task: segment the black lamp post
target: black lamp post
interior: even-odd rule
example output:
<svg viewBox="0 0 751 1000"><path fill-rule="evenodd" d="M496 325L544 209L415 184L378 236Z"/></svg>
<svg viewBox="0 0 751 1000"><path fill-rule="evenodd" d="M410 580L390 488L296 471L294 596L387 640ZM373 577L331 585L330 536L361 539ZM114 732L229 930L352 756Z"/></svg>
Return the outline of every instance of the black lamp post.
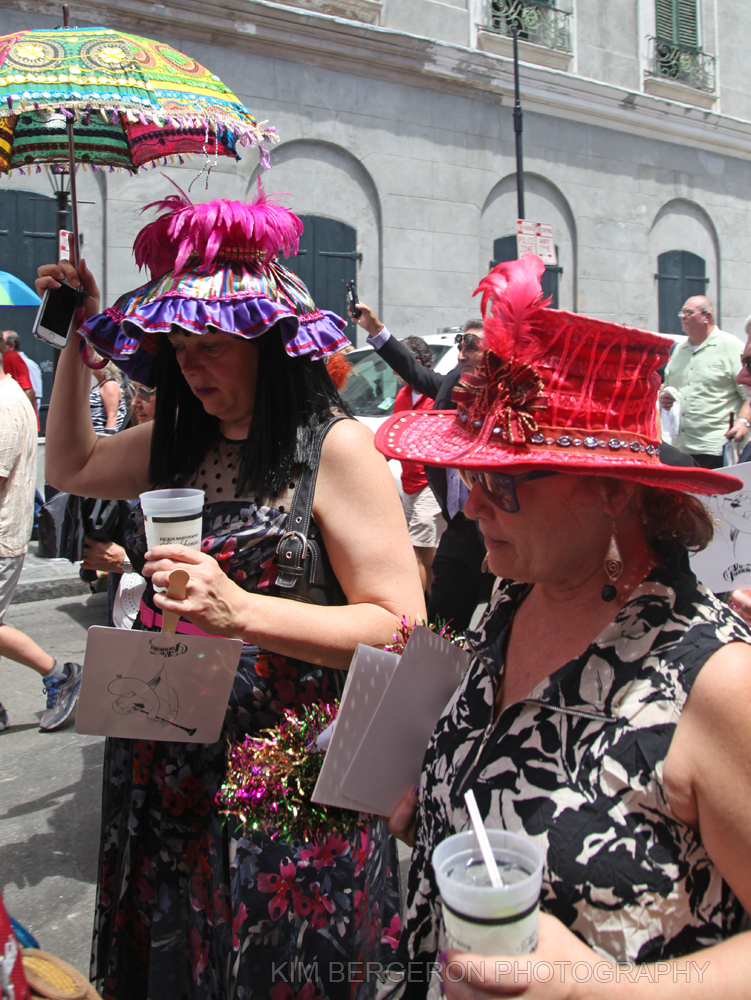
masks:
<svg viewBox="0 0 751 1000"><path fill-rule="evenodd" d="M56 227L58 231L63 230L68 230L69 226L69 205L70 191L68 183L69 176L68 171L56 165L49 173L57 205L57 222Z"/></svg>
<svg viewBox="0 0 751 1000"><path fill-rule="evenodd" d="M513 50L514 72L515 100L513 113L516 149L517 210L519 219L525 219L524 196L523 157L522 135L523 131L523 114L520 99L518 49L518 24L513 27Z"/></svg>

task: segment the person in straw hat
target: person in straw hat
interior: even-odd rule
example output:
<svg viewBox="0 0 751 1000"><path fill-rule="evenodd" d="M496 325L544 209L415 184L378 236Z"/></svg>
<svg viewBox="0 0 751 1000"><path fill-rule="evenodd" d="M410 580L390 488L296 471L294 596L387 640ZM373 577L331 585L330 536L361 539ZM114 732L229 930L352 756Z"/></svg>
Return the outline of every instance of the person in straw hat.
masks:
<svg viewBox="0 0 751 1000"><path fill-rule="evenodd" d="M442 985L453 998L519 994L536 998L613 997L615 963L651 963L628 997L654 996L655 974L662 973L659 997L695 995L675 976L691 959L703 972L702 996L748 996L749 933L740 933L745 910L751 910L751 711L751 632L738 616L695 581L685 555L710 541L713 525L698 495L738 490L739 479L697 467L671 467L661 463L655 417L660 368L669 350L660 336L542 307L539 258L530 256L500 265L481 282L487 351L475 375L465 375L455 389L457 411L402 413L387 420L375 441L386 456L458 469L471 491L464 512L479 523L498 585L472 645L476 657L431 736L417 794L407 794L390 819L390 829L414 845L400 957L411 965L399 989L406 998L438 994L437 960L447 974ZM431 863L432 851L447 835L470 828L463 793L473 788L485 825L526 835L539 846L544 859L539 946L520 966L554 970L554 977L515 978L513 963L495 968L493 956L446 954L440 902ZM601 977L571 978L573 962L600 969Z"/></svg>
<svg viewBox="0 0 751 1000"><path fill-rule="evenodd" d="M79 276L89 293L83 347L89 343L142 384L157 387L155 419L97 440L88 408L89 375L74 341L60 355L48 422L48 481L86 496L129 498L163 484L199 488L206 496L201 552L182 546L147 547L141 513L135 511L127 544L130 561L149 580L134 628L159 631L165 610L181 616L177 632L240 637L244 643L221 738L215 746L109 739L105 756L100 864L92 973L107 1000L264 998L289 995L283 988L304 974L293 993L333 998L370 995L372 983L353 987L336 969L351 959L388 961L400 926L396 845L378 818L357 819L322 838L285 836L285 828L258 830L252 809L246 824L222 816L214 798L225 782L227 744L275 727L286 711L339 699L357 643L387 644L405 613L412 621L426 616L421 586L395 484L368 430L345 414L324 360L346 345L343 319L316 307L303 283L277 259L281 251L296 251L302 224L295 214L261 194L252 204L222 200L195 206L180 192L161 203L162 214L139 234L135 246L137 262L151 270L151 280L99 314L97 286L82 262ZM80 279L68 261L41 268L38 288ZM162 591L175 567L187 570L190 580L184 601L172 601Z"/></svg>

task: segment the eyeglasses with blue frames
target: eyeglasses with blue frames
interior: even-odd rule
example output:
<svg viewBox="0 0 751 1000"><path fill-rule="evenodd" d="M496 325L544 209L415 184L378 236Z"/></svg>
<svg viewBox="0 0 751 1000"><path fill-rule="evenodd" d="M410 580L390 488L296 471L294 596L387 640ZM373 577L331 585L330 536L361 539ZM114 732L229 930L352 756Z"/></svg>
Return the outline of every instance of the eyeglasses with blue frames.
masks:
<svg viewBox="0 0 751 1000"><path fill-rule="evenodd" d="M552 471L535 470L513 477L499 473L460 469L459 476L470 491L477 481L490 501L501 510L510 513L517 513L520 507L516 492L516 485L526 482L553 476L559 473Z"/></svg>

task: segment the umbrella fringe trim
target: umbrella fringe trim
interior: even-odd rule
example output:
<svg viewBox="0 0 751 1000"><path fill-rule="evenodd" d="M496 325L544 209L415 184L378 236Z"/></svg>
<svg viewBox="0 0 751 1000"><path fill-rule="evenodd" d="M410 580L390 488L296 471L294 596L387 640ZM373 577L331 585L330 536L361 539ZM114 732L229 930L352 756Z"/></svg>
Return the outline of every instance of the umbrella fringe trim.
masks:
<svg viewBox="0 0 751 1000"><path fill-rule="evenodd" d="M276 127L268 125L268 121L248 123L238 126L237 119L230 121L230 116L238 113L230 112L226 115L202 111L200 115L177 115L160 113L151 108L141 106L136 108L123 106L113 107L111 100L90 98L74 101L37 100L37 94L26 93L8 95L6 108L0 109L0 121L10 118L14 119L27 110L29 102L33 103L35 111L49 111L74 117L80 123L83 114L99 111L104 118L107 112L114 112L127 118L130 123L154 124L160 127L168 123L181 130L208 127L215 135L220 127L227 130L240 139L246 138L252 145L278 142L279 138ZM132 102L142 103L139 98L131 98ZM13 102L18 102L18 109L14 109Z"/></svg>

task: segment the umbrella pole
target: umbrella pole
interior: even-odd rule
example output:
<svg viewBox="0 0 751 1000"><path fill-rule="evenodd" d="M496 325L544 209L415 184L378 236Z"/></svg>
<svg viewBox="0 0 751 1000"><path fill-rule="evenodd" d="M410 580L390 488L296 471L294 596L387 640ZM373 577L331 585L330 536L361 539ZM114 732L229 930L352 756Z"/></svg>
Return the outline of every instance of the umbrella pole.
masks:
<svg viewBox="0 0 751 1000"><path fill-rule="evenodd" d="M72 257L72 262L77 271L79 260L79 238L77 208L76 179L74 144L73 121L69 120L67 123L70 181L71 214L73 235L73 245L71 249Z"/></svg>
<svg viewBox="0 0 751 1000"><path fill-rule="evenodd" d="M74 144L74 122L72 117L67 122L69 165L71 208L71 214L73 234L73 245L71 249L72 262L77 271L79 260L79 239L77 209L76 180ZM63 27L68 28L70 25L69 4L62 4L63 18Z"/></svg>

